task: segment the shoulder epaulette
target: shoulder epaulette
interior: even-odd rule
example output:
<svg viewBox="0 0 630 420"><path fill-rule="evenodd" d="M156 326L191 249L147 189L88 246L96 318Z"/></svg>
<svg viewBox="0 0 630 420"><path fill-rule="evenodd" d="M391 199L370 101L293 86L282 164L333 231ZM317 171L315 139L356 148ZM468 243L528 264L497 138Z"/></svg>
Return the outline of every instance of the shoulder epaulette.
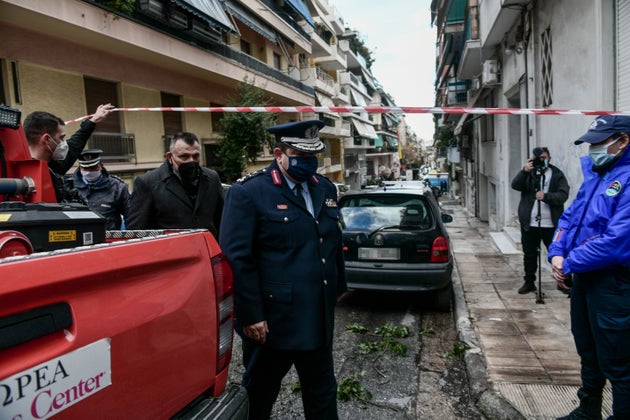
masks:
<svg viewBox="0 0 630 420"><path fill-rule="evenodd" d="M266 168L264 168L248 174L236 180L238 181L235 182L243 183L267 172Z"/></svg>
<svg viewBox="0 0 630 420"><path fill-rule="evenodd" d="M109 173L109 177L117 180L124 183L125 181L119 177L113 174Z"/></svg>

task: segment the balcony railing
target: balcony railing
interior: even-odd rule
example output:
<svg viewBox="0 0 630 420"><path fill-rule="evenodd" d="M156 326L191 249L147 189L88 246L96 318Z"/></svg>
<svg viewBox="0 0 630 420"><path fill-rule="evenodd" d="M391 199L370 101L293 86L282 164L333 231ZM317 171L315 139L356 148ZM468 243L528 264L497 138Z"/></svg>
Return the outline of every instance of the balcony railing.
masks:
<svg viewBox="0 0 630 420"><path fill-rule="evenodd" d="M94 132L86 144L86 149L100 149L104 151L101 157L101 161L118 162L130 162L137 163L135 143L135 134L131 133L120 133Z"/></svg>
<svg viewBox="0 0 630 420"><path fill-rule="evenodd" d="M204 50L235 61L248 68L280 81L307 94L314 95L314 89L302 83L281 71L274 68L266 63L244 53L233 49L214 36L203 36L190 30L182 25L176 18L174 22L167 18L163 1L149 2L152 8L148 9L140 8L130 16L138 23L157 31L188 43L191 43ZM261 0L269 7L273 9L290 25L310 41L310 36L284 12L275 5L273 0ZM110 11L96 0L83 0L86 2ZM188 19L181 11L178 15L183 19Z"/></svg>

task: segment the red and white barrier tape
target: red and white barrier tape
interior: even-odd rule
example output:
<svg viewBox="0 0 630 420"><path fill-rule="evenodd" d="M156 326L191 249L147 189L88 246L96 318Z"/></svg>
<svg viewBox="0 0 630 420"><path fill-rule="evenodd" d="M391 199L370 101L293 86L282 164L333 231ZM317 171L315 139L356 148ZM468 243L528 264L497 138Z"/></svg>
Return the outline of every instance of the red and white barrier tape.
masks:
<svg viewBox="0 0 630 420"><path fill-rule="evenodd" d="M501 114L514 115L623 115L630 116L630 112L595 110L536 109L518 108L478 108L456 107L394 107L372 106L347 106L313 107L309 106L277 107L268 107L151 107L129 108L115 108L114 111L127 111L131 112L142 111L148 111L203 112L225 113L234 112L248 113L253 112L278 113L317 113L321 112L344 113L366 112L371 113L418 114L478 114L497 115ZM92 117L90 115L67 121L66 124L77 122Z"/></svg>

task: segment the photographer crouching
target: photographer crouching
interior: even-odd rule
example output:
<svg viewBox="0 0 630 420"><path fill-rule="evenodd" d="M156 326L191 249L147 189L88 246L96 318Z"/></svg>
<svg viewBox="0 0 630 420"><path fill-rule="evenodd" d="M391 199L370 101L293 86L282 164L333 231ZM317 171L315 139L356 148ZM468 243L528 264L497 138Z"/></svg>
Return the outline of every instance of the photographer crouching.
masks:
<svg viewBox="0 0 630 420"><path fill-rule="evenodd" d="M521 241L523 252L523 260L525 273L523 286L519 288L518 293L523 294L536 291L536 272L539 266L541 240L548 249L559 219L564 209L564 203L568 198L570 189L564 173L557 167L549 163L551 159L548 147L535 147L533 151L533 157L527 160L522 169L513 179L511 185L513 189L521 192L521 197L518 209L518 214L521 230Z"/></svg>

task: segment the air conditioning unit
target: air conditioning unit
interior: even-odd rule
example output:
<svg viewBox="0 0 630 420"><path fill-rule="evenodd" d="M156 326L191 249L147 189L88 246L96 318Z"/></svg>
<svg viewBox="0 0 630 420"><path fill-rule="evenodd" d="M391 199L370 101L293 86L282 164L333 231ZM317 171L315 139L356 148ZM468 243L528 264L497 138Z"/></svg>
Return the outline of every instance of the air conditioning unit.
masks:
<svg viewBox="0 0 630 420"><path fill-rule="evenodd" d="M482 73L482 85L490 85L499 83L498 72L498 63L496 59L490 59L483 62Z"/></svg>
<svg viewBox="0 0 630 420"><path fill-rule="evenodd" d="M475 90L479 90L481 87L481 82L479 78L475 78L474 80L473 78L471 85L471 89Z"/></svg>

